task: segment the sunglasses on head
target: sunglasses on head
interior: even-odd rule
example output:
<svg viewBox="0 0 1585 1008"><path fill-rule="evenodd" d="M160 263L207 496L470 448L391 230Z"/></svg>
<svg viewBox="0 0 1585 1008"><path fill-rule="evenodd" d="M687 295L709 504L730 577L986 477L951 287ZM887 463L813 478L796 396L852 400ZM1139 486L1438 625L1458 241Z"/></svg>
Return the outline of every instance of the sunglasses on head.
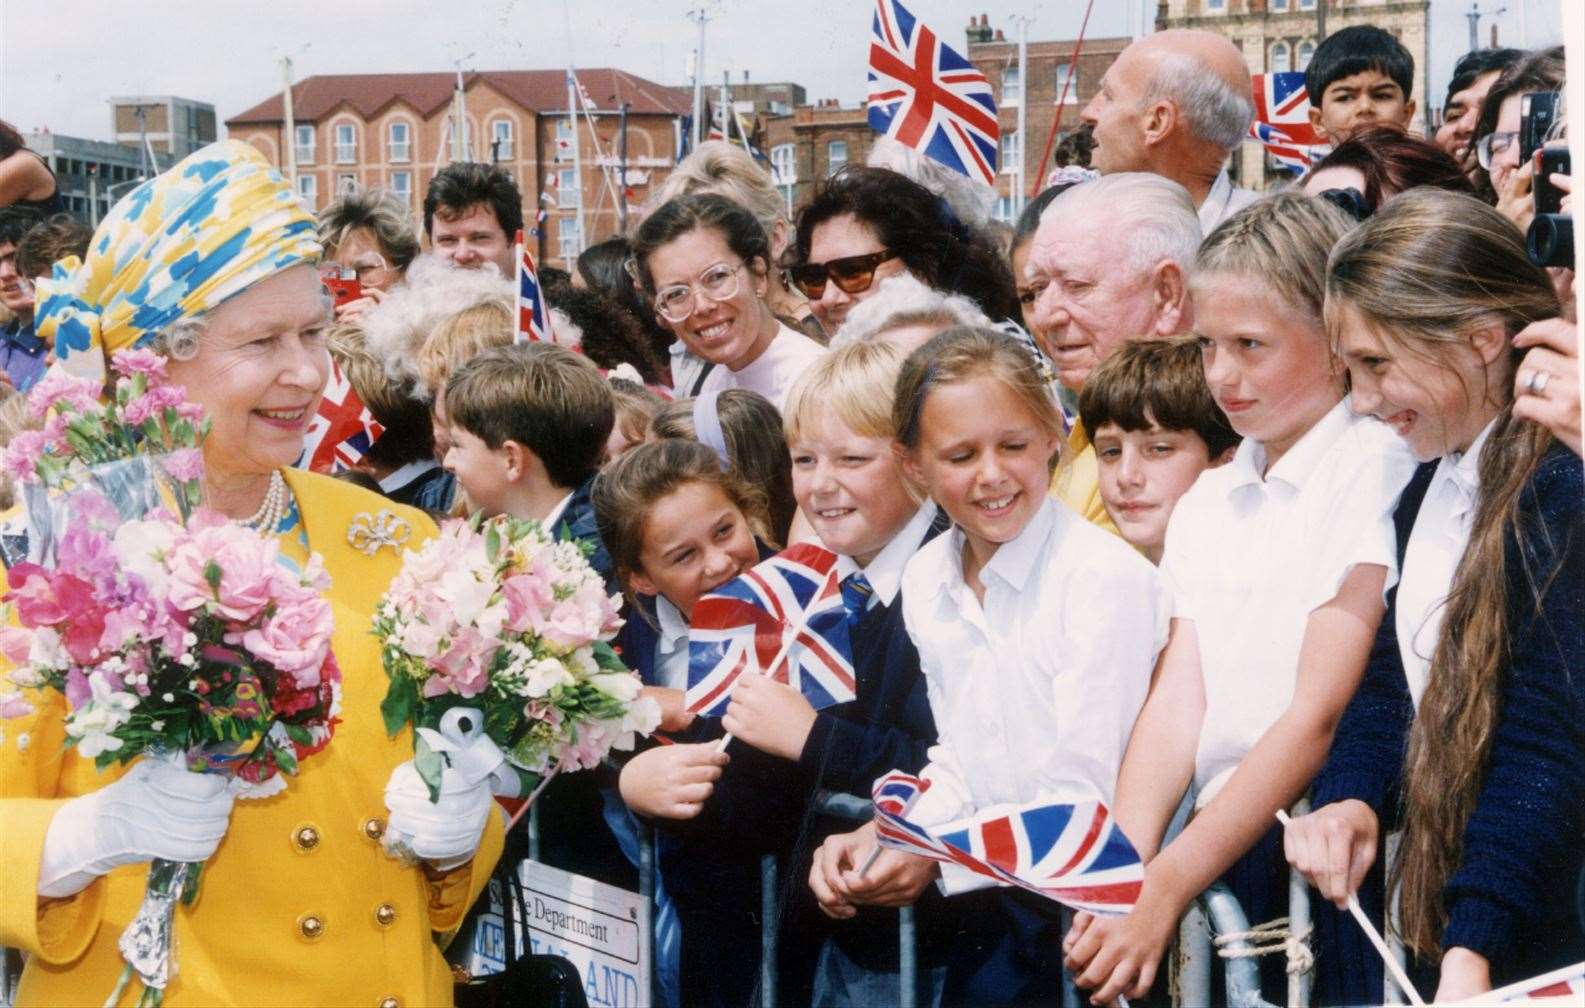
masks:
<svg viewBox="0 0 1585 1008"><path fill-rule="evenodd" d="M868 290L873 283L875 271L880 264L897 256L893 251L884 250L874 253L838 258L822 263L807 263L786 268L785 275L789 284L796 287L808 298L815 299L822 297L828 279L846 294L857 294Z"/></svg>

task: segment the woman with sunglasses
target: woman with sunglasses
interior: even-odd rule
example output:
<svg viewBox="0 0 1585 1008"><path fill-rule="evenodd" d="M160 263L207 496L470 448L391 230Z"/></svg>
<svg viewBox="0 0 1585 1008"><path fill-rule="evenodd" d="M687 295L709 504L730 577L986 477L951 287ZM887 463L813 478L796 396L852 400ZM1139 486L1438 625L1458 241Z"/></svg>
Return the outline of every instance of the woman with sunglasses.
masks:
<svg viewBox="0 0 1585 1008"><path fill-rule="evenodd" d="M904 271L938 291L968 295L992 320L1019 319L1019 307L1012 274L992 243L963 224L940 199L919 183L889 169L849 166L824 183L799 216L788 279L805 295L827 332L834 334L851 308L874 292L877 281Z"/></svg>
<svg viewBox="0 0 1585 1008"><path fill-rule="evenodd" d="M706 360L708 367L689 387L676 390L681 395L740 388L760 393L780 408L788 390L805 368L826 351L821 345L779 321L765 300L769 284L770 251L765 229L747 208L716 194L697 194L670 199L646 219L633 239L633 271L661 322L693 353Z"/></svg>

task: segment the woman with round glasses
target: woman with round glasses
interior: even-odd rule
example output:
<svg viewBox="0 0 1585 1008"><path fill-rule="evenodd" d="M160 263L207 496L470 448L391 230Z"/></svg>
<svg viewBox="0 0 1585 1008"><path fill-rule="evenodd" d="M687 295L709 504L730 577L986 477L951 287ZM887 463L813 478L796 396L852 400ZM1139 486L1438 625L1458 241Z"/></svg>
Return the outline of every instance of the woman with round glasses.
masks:
<svg viewBox="0 0 1585 1008"><path fill-rule="evenodd" d="M788 278L807 298L827 332L834 334L852 307L872 294L878 281L904 271L938 291L968 295L992 320L1019 319L1019 306L1012 274L990 241L970 230L926 187L889 169L850 166L826 181L799 215Z"/></svg>
<svg viewBox="0 0 1585 1008"><path fill-rule="evenodd" d="M729 199L711 193L670 199L646 219L633 239L633 271L659 318L686 347L708 363L708 369L695 387L676 390L684 396L739 387L757 392L780 407L789 388L806 367L826 351L824 347L780 322L765 301L769 282L770 252L765 230L751 212Z"/></svg>
<svg viewBox="0 0 1585 1008"><path fill-rule="evenodd" d="M325 247L325 264L340 280L357 280L360 296L336 306L336 316L343 319L355 318L382 302L387 291L403 278L408 267L421 250L409 204L397 193L383 189L371 189L348 194L326 206L317 216L316 227L320 243Z"/></svg>
<svg viewBox="0 0 1585 1008"><path fill-rule="evenodd" d="M1487 174L1499 210L1514 220L1525 210L1520 204L1529 204L1532 213L1530 169L1522 164L1519 137L1522 119L1522 96L1530 92L1559 90L1563 84L1564 66L1562 47L1554 47L1528 53L1499 77L1484 99L1476 126L1474 146L1479 166ZM1520 229L1529 224L1526 218Z"/></svg>

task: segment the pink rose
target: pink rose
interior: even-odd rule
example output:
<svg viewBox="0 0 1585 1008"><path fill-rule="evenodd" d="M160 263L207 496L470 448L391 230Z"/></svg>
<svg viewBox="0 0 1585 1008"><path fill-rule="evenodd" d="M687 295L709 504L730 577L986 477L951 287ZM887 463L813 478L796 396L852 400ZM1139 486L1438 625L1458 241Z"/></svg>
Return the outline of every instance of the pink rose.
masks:
<svg viewBox="0 0 1585 1008"><path fill-rule="evenodd" d="M305 593L283 602L262 626L249 629L243 633L241 644L249 653L291 676L300 689L318 685L321 668L329 651L332 623L331 607L316 593Z"/></svg>
<svg viewBox="0 0 1585 1008"><path fill-rule="evenodd" d="M487 660L493 655L493 644L471 627L465 627L454 636L451 646L431 663L440 672L452 691L463 697L473 697L488 687ZM430 697L429 687L434 681L433 677L426 684L425 695Z"/></svg>
<svg viewBox="0 0 1585 1008"><path fill-rule="evenodd" d="M173 544L166 561L170 574L170 602L179 609L191 611L213 602L217 613L226 619L241 623L253 621L271 599L278 548L276 540L224 522L190 529Z"/></svg>

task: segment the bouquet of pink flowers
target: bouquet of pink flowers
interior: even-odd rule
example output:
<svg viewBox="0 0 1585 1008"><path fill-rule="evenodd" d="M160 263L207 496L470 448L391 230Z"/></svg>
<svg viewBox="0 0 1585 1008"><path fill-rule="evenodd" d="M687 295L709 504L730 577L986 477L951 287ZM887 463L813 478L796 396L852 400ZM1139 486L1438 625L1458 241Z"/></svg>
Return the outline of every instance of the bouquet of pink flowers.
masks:
<svg viewBox="0 0 1585 1008"><path fill-rule="evenodd" d="M640 694L640 680L619 661L608 643L620 627L619 597L611 596L576 542L552 540L538 523L502 516L449 523L419 551L409 551L373 622L390 685L381 710L392 735L409 722L415 727L415 767L435 798L445 766L466 766L490 775L497 796L529 796L555 772L594 767L612 748L631 749L637 734L648 734L659 722L658 706Z"/></svg>
<svg viewBox="0 0 1585 1008"><path fill-rule="evenodd" d="M64 695L66 741L101 767L145 757L178 761L194 772L225 774L238 797L263 797L280 791L301 760L327 746L337 722L341 678L331 651L332 610L322 593L329 581L316 555L300 570L279 561L277 539L200 507L202 458L198 445L208 426L180 388L165 383L163 359L143 350L116 354L114 396L100 403L97 381L49 376L30 394L29 406L45 426L16 437L3 460L7 472L20 480L27 507L27 559L10 563L6 598L20 625L0 630L0 650L15 666L8 679L15 686ZM177 899L192 902L200 864L152 862L145 902L119 943L125 959L145 984L144 1001L157 1004L173 970L170 921ZM14 692L0 698L0 716L24 714L29 701Z"/></svg>

